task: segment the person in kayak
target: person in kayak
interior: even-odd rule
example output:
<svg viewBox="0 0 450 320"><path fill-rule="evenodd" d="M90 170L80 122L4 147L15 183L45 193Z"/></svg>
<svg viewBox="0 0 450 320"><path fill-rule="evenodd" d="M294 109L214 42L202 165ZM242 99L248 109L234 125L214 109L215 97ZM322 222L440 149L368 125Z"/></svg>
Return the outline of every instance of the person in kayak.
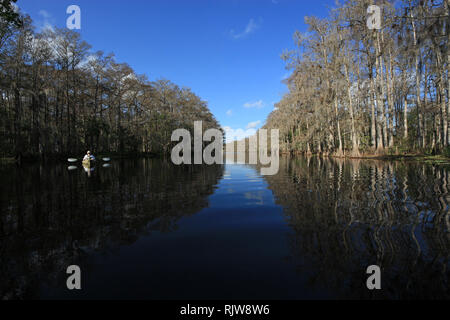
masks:
<svg viewBox="0 0 450 320"><path fill-rule="evenodd" d="M83 161L88 160L95 161L95 157L92 155L91 155L90 151L87 151L87 154L84 156Z"/></svg>

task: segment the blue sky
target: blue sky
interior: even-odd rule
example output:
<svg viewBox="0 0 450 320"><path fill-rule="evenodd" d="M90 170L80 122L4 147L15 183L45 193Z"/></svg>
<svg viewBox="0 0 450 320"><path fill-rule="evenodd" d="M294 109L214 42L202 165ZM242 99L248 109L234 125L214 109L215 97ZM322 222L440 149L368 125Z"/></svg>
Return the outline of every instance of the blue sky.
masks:
<svg viewBox="0 0 450 320"><path fill-rule="evenodd" d="M146 74L150 80L166 78L181 86L187 86L209 103L210 108L222 126L237 129L260 128L275 104L287 90L281 81L288 73L280 56L284 49L293 48L293 35L295 30L306 31L304 15L327 16L328 7L334 7L334 0L130 0L20 0L16 3L23 11L30 15L38 29L47 25L65 27L68 16L66 10L69 5L75 4L81 8L81 32L83 39L92 45L94 51L114 52L118 61L129 63L138 74Z"/></svg>

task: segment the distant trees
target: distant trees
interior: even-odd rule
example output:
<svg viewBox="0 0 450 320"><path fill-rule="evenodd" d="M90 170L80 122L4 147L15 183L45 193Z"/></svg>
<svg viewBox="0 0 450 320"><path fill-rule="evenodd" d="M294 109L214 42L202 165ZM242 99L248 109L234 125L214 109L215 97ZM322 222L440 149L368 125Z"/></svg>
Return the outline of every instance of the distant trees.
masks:
<svg viewBox="0 0 450 320"><path fill-rule="evenodd" d="M66 29L45 30L39 33L34 31L29 18L24 17L21 27L0 18L0 157L13 156L20 160L23 156L44 157L56 155L75 155L88 149L100 152L169 154L171 146L171 132L177 128L193 129L193 120L202 120L204 130L220 127L205 102L188 88L181 88L167 80L149 81L145 76L136 74L130 66L116 61L113 54L106 55L102 52L92 52L89 44L82 40L79 33Z"/></svg>
<svg viewBox="0 0 450 320"><path fill-rule="evenodd" d="M307 34L296 32L294 36L297 49L286 52L282 56L292 73L286 82L289 90L269 116L265 128L280 128L280 146L283 152L298 152L357 156L361 153L425 152L436 153L445 151L450 143L448 126L450 107L449 94L450 88L449 12L450 0L434 1L405 0L394 5L389 1L376 1L382 9L382 24L380 30L367 28L367 7L375 2L367 0L347 0L344 4L331 11L328 18L306 17L305 21L309 27Z"/></svg>

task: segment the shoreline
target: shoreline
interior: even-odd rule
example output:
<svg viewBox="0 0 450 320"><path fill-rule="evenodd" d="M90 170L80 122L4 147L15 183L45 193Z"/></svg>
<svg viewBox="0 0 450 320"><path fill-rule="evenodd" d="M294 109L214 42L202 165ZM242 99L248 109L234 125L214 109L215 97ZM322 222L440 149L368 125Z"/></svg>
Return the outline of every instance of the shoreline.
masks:
<svg viewBox="0 0 450 320"><path fill-rule="evenodd" d="M282 156L305 157L313 157L332 158L348 160L367 160L390 161L402 161L421 162L433 164L446 164L450 165L450 158L443 155L409 154L397 155L387 155L363 154L358 156L344 155L341 156L332 154L321 154L313 153L309 154L301 153L292 153L284 152L279 154ZM124 154L104 153L99 153L95 158L100 159L106 157L110 158L112 160L134 159L143 158L152 158L165 159L166 157L154 153L136 154ZM38 157L25 158L22 160L22 164L27 164L37 162L47 164L57 163L62 161L66 162L69 156L65 155L51 155L44 161ZM6 165L19 164L17 160L13 157L0 157L0 165ZM81 162L82 157L80 157Z"/></svg>
<svg viewBox="0 0 450 320"><path fill-rule="evenodd" d="M358 160L367 160L390 161L409 161L430 163L439 164L450 164L450 157L446 157L445 155L437 155L415 154L395 154L391 155L387 154L382 155L372 154L362 154L357 156L347 155L324 154L310 153L312 154L298 153L289 153L285 152L279 154L284 156L289 155L297 157L298 156L303 156L308 157L313 156L326 158L326 157L339 159Z"/></svg>
<svg viewBox="0 0 450 320"><path fill-rule="evenodd" d="M18 165L25 164L37 163L44 164L52 164L62 162L67 162L67 158L74 158L80 161L83 159L84 155L51 154L43 157L37 156L28 156L24 157L19 161L13 157L0 157L0 165L9 165L14 164ZM132 154L126 153L122 154L116 153L99 153L95 155L96 159L99 159L107 157L113 160L127 159L148 158L159 158L164 159L164 156L154 153L144 153Z"/></svg>

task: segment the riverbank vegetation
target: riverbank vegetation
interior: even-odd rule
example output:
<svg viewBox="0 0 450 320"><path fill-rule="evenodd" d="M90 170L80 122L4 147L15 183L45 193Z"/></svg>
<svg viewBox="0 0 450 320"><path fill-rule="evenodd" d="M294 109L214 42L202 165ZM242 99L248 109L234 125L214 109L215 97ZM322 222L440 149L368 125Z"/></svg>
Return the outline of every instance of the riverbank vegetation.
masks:
<svg viewBox="0 0 450 320"><path fill-rule="evenodd" d="M171 134L175 128L185 128L193 132L193 121L203 121L203 129L221 128L205 102L189 88L180 87L166 79L151 81L144 75L139 75L127 64L116 61L113 54L92 51L91 46L82 39L79 33L68 29L48 28L40 32L36 32L29 17L21 17L20 23L14 23L14 15L10 20L0 16L0 158L15 157L19 162L23 157L46 158L65 155L78 155L89 149L97 153L118 154L169 154L172 145Z"/></svg>
<svg viewBox="0 0 450 320"><path fill-rule="evenodd" d="M328 18L306 17L305 21L309 28L305 33L296 32L294 36L296 48L283 54L286 65L292 72L286 83L289 91L275 106L275 110L270 114L264 127L268 129L280 129L280 152L360 157L370 155L421 154L437 154L450 155L450 139L448 122L450 109L449 93L450 89L449 15L450 0L434 1L405 0L396 2L376 1L381 10L381 29L369 29L367 22L368 17L367 8L375 2L364 0L349 0L330 11Z"/></svg>

